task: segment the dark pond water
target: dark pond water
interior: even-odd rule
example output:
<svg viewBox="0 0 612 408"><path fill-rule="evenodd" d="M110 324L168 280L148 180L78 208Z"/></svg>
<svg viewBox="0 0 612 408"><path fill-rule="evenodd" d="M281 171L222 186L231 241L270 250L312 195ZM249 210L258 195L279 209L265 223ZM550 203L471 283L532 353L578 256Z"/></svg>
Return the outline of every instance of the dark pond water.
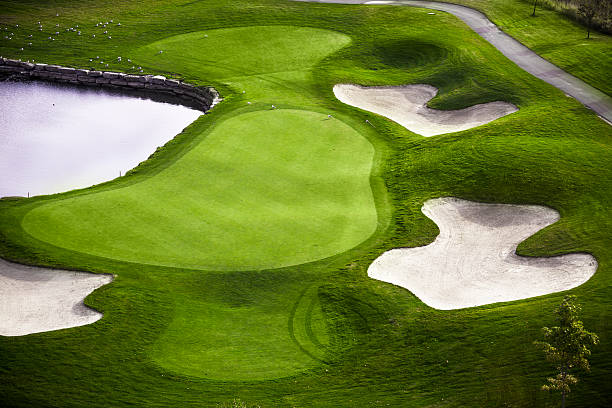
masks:
<svg viewBox="0 0 612 408"><path fill-rule="evenodd" d="M27 196L56 193L86 187L116 178L147 158L158 147L170 140L203 113L183 106L100 90L38 82L22 82L0 81L0 196Z"/></svg>

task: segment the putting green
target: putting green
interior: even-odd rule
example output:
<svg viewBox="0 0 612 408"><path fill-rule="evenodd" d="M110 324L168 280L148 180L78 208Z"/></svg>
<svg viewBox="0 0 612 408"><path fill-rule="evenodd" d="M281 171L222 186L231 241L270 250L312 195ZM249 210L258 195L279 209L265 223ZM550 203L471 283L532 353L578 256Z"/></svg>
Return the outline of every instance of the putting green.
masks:
<svg viewBox="0 0 612 408"><path fill-rule="evenodd" d="M234 116L220 123L195 147L169 167L152 177L131 186L52 202L33 209L22 220L23 228L32 236L60 247L113 259L148 264L207 270L245 270L274 268L310 262L344 252L368 238L376 229L377 215L369 180L374 152L373 146L351 127L340 121L312 111L292 110L263 110Z"/></svg>
<svg viewBox="0 0 612 408"><path fill-rule="evenodd" d="M350 37L334 31L306 27L286 26L252 26L195 32L171 37L149 44L135 51L134 56L139 62L172 72L178 71L186 75L197 75L208 81L213 80L225 79L236 76L242 76L301 70L309 68L326 56L349 44Z"/></svg>
<svg viewBox="0 0 612 408"><path fill-rule="evenodd" d="M351 43L351 37L334 31L314 28L282 25L278 26L257 26L230 28L201 31L169 37L135 49L130 54L138 64L158 71L179 72L191 81L203 80L207 84L214 82L224 84L239 93L244 92L247 101L254 103L261 102L269 104L286 104L303 107L314 105L311 70L319 61Z"/></svg>

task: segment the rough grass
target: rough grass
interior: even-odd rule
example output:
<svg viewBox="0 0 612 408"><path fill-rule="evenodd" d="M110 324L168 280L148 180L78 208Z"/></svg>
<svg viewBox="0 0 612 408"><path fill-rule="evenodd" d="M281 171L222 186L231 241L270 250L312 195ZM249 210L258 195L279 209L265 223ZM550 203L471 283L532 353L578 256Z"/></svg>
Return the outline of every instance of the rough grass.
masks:
<svg viewBox="0 0 612 408"><path fill-rule="evenodd" d="M185 0L169 2L2 2L4 20L32 27L37 20L54 21L56 9L61 11L60 22L91 27L96 20L112 18L126 26L110 42L66 36L53 45L30 49L26 57L48 62L87 67L92 54L111 62L117 55L135 57L150 72L172 71L139 54L147 45L178 35L221 28L259 26L303 26L341 33L352 43L304 70L208 79L206 68L177 71L195 83L215 85L227 99L130 174L107 184L58 196L0 201L0 252L3 257L33 263L118 274L116 281L89 296L87 302L106 314L91 326L0 340L0 399L6 407L217 406L239 399L251 405L299 407L430 406L558 406L558 399L538 390L542 380L553 372L532 344L542 326L552 324L552 313L562 294L456 311L432 311L407 291L365 277L368 264L388 248L429 244L438 230L418 209L427 198L450 195L484 201L545 204L560 210L562 220L532 237L518 248L523 255L547 255L576 251L593 252L601 265L592 280L572 291L583 302L585 326L599 334L602 342L592 353L592 373L583 376L569 398L574 407L610 406L612 368L610 263L612 255L609 235L612 219L608 205L612 195L612 129L575 101L521 71L452 16L443 15L422 25L428 11L409 8L360 7L261 1ZM370 180L378 216L377 232L353 249L316 262L272 270L211 272L132 263L72 251L38 240L24 231L20 224L27 213L60 202L142 187L188 159L225 122L241 119L247 101L324 114L329 112L367 139L376 149ZM333 98L332 85L339 82L369 85L428 83L442 89L431 105L449 110L481 102L504 100L520 106L518 113L467 132L422 138L380 117L343 105ZM1 53L12 57L16 51L12 43L1 42ZM109 68L131 70L126 64L113 62ZM106 215L97 222L104 228Z"/></svg>

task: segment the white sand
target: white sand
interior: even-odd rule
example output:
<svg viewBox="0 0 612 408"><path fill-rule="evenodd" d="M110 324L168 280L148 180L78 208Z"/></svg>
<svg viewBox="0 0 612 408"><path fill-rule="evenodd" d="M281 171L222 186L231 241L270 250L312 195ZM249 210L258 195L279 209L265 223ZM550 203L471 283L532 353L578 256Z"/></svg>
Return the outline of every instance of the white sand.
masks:
<svg viewBox="0 0 612 408"><path fill-rule="evenodd" d="M371 264L367 272L370 277L406 288L431 307L446 310L477 306L498 302L522 299L567 290L578 286L587 281L597 270L597 262L593 256L583 253L570 254L547 258L518 257L515 252L518 244L539 230L557 221L560 217L555 210L540 206L477 203L455 198L440 198L427 201L421 210L439 226L440 233L433 243L423 247L394 249L384 253Z"/></svg>
<svg viewBox="0 0 612 408"><path fill-rule="evenodd" d="M426 137L465 130L485 124L501 117L517 111L517 107L509 103L499 101L475 105L464 109L451 111L442 111L429 108L425 105L436 95L438 90L432 86L423 84L396 86L365 87L347 84L339 84L334 86L333 91L337 99L344 103L384 116L396 122L411 131Z"/></svg>
<svg viewBox="0 0 612 408"><path fill-rule="evenodd" d="M0 259L0 335L7 336L18 336L90 324L100 319L102 314L86 306L83 302L85 297L99 287L112 281L112 276L32 267L11 263Z"/></svg>

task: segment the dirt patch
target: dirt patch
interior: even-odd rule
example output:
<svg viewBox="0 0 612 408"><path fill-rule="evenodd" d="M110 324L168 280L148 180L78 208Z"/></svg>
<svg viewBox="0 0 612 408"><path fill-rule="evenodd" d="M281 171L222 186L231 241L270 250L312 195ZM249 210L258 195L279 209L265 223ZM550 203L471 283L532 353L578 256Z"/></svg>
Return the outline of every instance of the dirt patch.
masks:
<svg viewBox="0 0 612 408"><path fill-rule="evenodd" d="M333 91L337 99L344 103L384 116L398 123L413 132L426 137L465 130L485 124L519 110L515 105L499 101L479 104L460 110L445 111L428 108L426 104L436 95L438 90L433 86L421 84L398 86L365 87L347 84L339 84L334 86Z"/></svg>
<svg viewBox="0 0 612 408"><path fill-rule="evenodd" d="M104 275L33 267L16 264L0 259L0 335L7 336L18 336L85 325L95 322L101 318L103 314L86 306L83 301L86 296L96 289L111 282L113 278L109 275Z"/></svg>
<svg viewBox="0 0 612 408"><path fill-rule="evenodd" d="M422 247L393 249L384 253L371 264L367 272L370 277L406 288L431 307L446 310L477 306L499 302L517 300L567 290L578 286L587 281L596 271L598 265L593 255L578 253L546 258L519 257L515 252L518 244L541 229L557 221L560 217L555 210L540 206L477 203L455 198L439 198L427 201L421 210L439 226L440 233L433 243Z"/></svg>

